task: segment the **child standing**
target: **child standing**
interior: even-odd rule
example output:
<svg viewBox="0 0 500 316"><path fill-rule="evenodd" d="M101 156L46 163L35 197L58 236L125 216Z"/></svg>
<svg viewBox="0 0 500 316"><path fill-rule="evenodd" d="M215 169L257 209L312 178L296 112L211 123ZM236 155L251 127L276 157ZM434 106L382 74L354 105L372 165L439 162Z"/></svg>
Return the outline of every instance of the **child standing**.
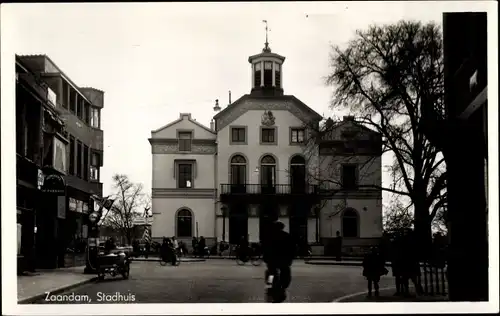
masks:
<svg viewBox="0 0 500 316"><path fill-rule="evenodd" d="M371 297L372 295L372 285L375 290L375 296L379 297L379 283L381 275L385 275L389 272L385 267L385 262L380 253L378 247L372 247L371 251L364 257L363 264L363 276L365 276L368 281L368 296Z"/></svg>

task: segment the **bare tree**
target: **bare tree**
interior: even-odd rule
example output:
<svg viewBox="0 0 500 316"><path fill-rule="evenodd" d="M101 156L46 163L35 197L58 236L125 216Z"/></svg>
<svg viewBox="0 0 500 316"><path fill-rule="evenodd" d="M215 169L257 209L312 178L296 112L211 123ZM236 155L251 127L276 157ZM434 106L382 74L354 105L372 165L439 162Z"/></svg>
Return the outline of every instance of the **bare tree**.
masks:
<svg viewBox="0 0 500 316"><path fill-rule="evenodd" d="M131 244L134 233L134 219L143 215L144 211L143 207L145 202L145 197L142 184L138 184L131 182L127 175L121 174L115 174L113 177L116 198L113 206L105 216L104 221L104 225L108 226L117 231L124 237L127 239L128 244Z"/></svg>
<svg viewBox="0 0 500 316"><path fill-rule="evenodd" d="M441 153L426 137L423 131L422 106L432 104L434 109L443 109L444 83L441 33L438 26L432 23L427 24L411 21L402 21L393 25L373 26L364 31L357 31L355 37L343 48L338 46L332 47L331 60L331 73L326 79L326 83L335 89L332 99L332 109L348 109L355 115L358 123L376 131L382 135L382 152L393 156L393 164L389 167L393 178L392 186L380 189L409 198L413 207L415 231L423 244L431 241L431 222L446 202L446 179L445 164Z"/></svg>

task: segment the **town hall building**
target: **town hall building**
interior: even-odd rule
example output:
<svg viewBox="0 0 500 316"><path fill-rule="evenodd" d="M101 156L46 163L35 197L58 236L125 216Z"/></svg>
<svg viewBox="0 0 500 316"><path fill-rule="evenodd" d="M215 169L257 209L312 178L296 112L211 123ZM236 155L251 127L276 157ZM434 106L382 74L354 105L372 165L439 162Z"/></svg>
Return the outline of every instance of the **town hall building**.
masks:
<svg viewBox="0 0 500 316"><path fill-rule="evenodd" d="M323 117L294 96L284 94L282 83L284 57L272 52L267 42L261 53L248 57L252 68L252 84L250 93L244 95L222 110L216 101L215 114L209 127L198 123L190 113L181 113L178 119L152 132L149 140L152 150L152 209L153 213L152 236L154 240L170 235L189 242L194 237L202 236L210 243L223 240L235 245L244 237L251 242L258 242L265 238L266 228L272 221L281 220L297 243L321 244L340 233L344 238L344 244L356 246L378 239L382 234L381 171L381 138L379 134L354 122L351 117L345 117L342 122L323 121ZM326 126L329 130L318 141L313 135Z"/></svg>

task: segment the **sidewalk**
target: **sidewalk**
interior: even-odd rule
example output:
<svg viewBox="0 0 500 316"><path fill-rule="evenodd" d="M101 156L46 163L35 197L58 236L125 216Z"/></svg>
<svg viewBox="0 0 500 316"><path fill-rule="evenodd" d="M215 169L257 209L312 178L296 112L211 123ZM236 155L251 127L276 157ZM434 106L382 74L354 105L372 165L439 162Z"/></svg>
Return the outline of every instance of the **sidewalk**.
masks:
<svg viewBox="0 0 500 316"><path fill-rule="evenodd" d="M151 256L147 258L143 257L132 257L131 260L134 261L150 262L149 261L157 262L160 260L159 257L151 257ZM207 260L203 258L199 258L181 257L180 260L182 262L203 262Z"/></svg>
<svg viewBox="0 0 500 316"><path fill-rule="evenodd" d="M40 269L34 274L17 277L17 288L18 304L23 304L32 303L41 299L46 296L46 292L50 292L52 294L63 292L86 283L89 283L95 280L97 276L93 275L83 274L84 266L76 267L46 270Z"/></svg>
<svg viewBox="0 0 500 316"><path fill-rule="evenodd" d="M305 260L306 265L307 264L316 265L333 265L354 266L362 266L362 261L361 259L353 258L344 258L343 257L341 261L338 261L333 258L312 258L310 259Z"/></svg>
<svg viewBox="0 0 500 316"><path fill-rule="evenodd" d="M418 296L413 293L411 293L409 297L394 296L395 290L394 288L386 288L380 290L380 297L367 297L368 292L356 293L335 299L334 302L397 302L444 302L448 301L448 297L440 295L430 296L422 295Z"/></svg>

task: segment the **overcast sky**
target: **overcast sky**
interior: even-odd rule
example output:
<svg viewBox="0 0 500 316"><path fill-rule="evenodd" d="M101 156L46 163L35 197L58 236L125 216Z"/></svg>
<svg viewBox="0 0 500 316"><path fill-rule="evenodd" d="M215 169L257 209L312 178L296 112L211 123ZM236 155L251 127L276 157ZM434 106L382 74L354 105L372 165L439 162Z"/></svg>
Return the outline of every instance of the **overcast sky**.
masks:
<svg viewBox="0 0 500 316"><path fill-rule="evenodd" d="M265 38L263 19L269 20L269 40L272 51L287 57L283 67L283 85L286 94L294 95L321 114L331 114L328 108L332 88L325 87L322 79L328 72L328 57L330 44L341 45L349 40L357 29L363 29L374 23L390 23L405 19L441 22L443 11L464 11L471 7L462 2L423 2L407 2L315 3L204 3L128 4L120 3L98 4L16 4L2 5L2 35L7 31L13 40L9 49L19 54L47 54L77 85L94 87L106 91L102 122L105 143L104 164L101 174L105 195L111 191L111 178L114 173L126 173L133 181L143 183L148 193L151 189L151 151L149 142L150 132L178 118L180 112L190 112L198 122L208 125L213 114L214 99L220 99L221 105L226 106L230 89L233 101L250 91L250 68L248 56L261 52Z"/></svg>

